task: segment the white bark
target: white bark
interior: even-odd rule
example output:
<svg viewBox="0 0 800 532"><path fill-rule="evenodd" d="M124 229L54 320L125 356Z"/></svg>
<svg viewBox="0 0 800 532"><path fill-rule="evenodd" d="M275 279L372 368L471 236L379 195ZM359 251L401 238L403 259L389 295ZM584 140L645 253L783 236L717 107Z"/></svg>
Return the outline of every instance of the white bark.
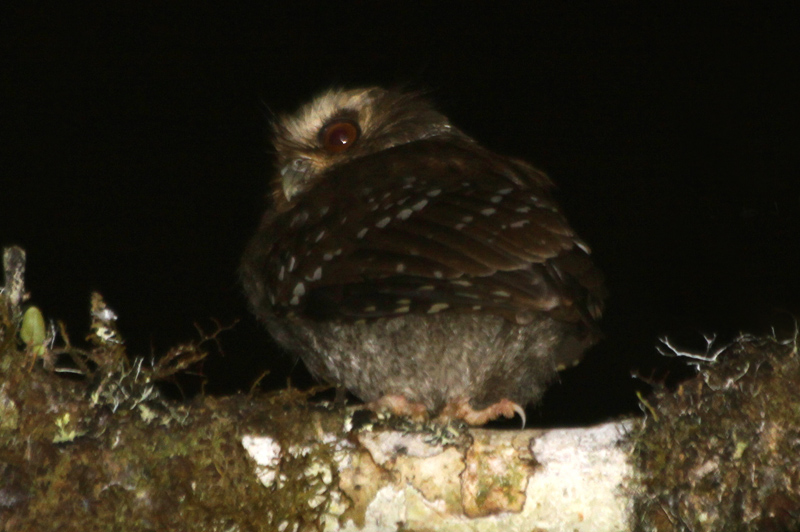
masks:
<svg viewBox="0 0 800 532"><path fill-rule="evenodd" d="M472 443L463 447L434 445L424 442L424 434L388 431L358 432L358 444L347 441L332 441L332 435L321 435L320 441L334 446L334 466L336 471L323 471L322 478L330 482L338 478L338 489L334 490L324 519L325 531L394 531L398 529L450 531L485 530L555 532L619 532L629 529L633 472L629 459L629 447L624 437L634 422L624 421L587 428L515 431L471 430ZM277 467L283 453L308 454L312 449L293 447L285 450L272 438L265 436L245 436L242 443L258 465L256 473L266 487L282 482ZM307 474L320 478L318 469Z"/></svg>

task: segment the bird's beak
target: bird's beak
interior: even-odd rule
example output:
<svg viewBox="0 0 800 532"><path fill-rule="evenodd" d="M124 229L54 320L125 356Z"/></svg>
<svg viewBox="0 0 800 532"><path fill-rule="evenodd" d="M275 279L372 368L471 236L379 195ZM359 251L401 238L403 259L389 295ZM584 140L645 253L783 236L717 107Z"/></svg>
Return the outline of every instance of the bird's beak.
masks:
<svg viewBox="0 0 800 532"><path fill-rule="evenodd" d="M282 188L287 201L289 201L304 189L311 172L313 166L313 162L310 158L300 157L289 161L280 169Z"/></svg>

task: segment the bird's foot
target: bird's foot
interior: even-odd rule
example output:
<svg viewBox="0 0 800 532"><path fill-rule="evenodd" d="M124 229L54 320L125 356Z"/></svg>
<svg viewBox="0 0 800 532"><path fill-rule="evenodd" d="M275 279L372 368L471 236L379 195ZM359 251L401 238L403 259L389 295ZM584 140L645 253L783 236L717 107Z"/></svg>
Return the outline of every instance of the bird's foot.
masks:
<svg viewBox="0 0 800 532"><path fill-rule="evenodd" d="M387 411L396 416L409 418L414 421L424 421L428 419L427 407L422 403L411 402L402 395L386 395L375 401L365 404L367 408L376 412Z"/></svg>
<svg viewBox="0 0 800 532"><path fill-rule="evenodd" d="M469 400L462 398L446 405L437 419L444 421L449 421L453 419L460 419L470 425L482 425L488 422L503 416L510 419L517 415L521 416L523 429L525 427L526 419L525 413L521 406L507 399L502 400L481 410L476 410L469 404Z"/></svg>

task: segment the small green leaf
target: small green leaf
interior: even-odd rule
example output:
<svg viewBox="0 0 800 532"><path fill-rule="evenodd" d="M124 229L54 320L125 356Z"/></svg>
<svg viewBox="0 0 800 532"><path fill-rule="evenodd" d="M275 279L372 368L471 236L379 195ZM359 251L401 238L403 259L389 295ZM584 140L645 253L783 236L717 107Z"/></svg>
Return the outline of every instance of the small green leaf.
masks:
<svg viewBox="0 0 800 532"><path fill-rule="evenodd" d="M24 343L29 347L35 347L44 344L46 337L46 329L44 319L40 310L34 306L30 306L23 315L22 326L20 332L20 336Z"/></svg>

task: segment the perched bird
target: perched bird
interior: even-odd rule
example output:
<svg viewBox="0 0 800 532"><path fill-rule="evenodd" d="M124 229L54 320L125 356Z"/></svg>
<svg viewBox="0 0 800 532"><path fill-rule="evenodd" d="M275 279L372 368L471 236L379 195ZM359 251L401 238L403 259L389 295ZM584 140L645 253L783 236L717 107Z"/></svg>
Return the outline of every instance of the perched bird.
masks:
<svg viewBox="0 0 800 532"><path fill-rule="evenodd" d="M521 407L539 399L558 370L574 365L598 336L596 321L601 315L605 293L602 277L589 258L590 248L576 236L551 195L553 186L548 177L524 162L490 152L455 127L420 94L373 88L327 91L291 115L280 117L273 126L277 165L272 186L272 204L248 246L240 270L252 308L278 342L301 358L316 378L344 388L372 405L385 405L402 414L431 414L479 425L498 416L525 415Z"/></svg>

